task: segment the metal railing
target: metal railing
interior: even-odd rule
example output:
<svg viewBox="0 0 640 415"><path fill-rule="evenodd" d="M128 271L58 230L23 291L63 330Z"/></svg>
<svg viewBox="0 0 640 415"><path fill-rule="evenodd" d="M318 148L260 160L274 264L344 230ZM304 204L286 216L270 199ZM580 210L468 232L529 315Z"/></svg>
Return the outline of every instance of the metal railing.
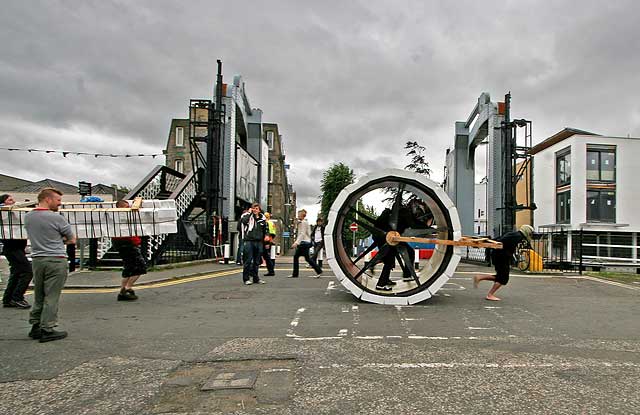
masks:
<svg viewBox="0 0 640 415"><path fill-rule="evenodd" d="M126 198L142 197L148 199L174 199L176 203L176 210L178 221L178 234L166 234L152 235L146 238L143 249L149 262L153 264L167 262L180 262L185 255L171 255L175 252L186 252L189 259L193 256L193 251L197 252L196 244L186 244L191 239L183 237L188 233L185 227L185 222L187 222L197 195L197 177L194 172L185 175L165 166L156 166L135 188L130 191Z"/></svg>
<svg viewBox="0 0 640 415"><path fill-rule="evenodd" d="M543 271L570 273L582 273L585 269L616 268L635 268L640 271L640 248L636 232L615 232L593 231L564 229L558 226L551 228L539 228L535 234L530 248L542 259ZM465 248L460 251L463 260L479 263L490 264L490 254L483 249L477 248Z"/></svg>

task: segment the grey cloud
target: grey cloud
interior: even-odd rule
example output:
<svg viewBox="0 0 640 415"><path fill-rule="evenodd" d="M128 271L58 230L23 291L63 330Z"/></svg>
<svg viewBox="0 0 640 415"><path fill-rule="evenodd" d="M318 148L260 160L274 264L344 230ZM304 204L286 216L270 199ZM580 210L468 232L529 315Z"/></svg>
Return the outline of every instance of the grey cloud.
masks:
<svg viewBox="0 0 640 415"><path fill-rule="evenodd" d="M4 126L0 143L62 148L83 146L85 151L98 151L115 146L163 149L171 117L185 117L189 98L211 98L216 58L222 59L227 82L238 72L244 75L251 104L264 110L264 120L280 124L299 199L309 203L317 199L321 172L335 161L345 161L357 170L368 171L392 164L401 168L405 163L402 146L407 139L416 139L428 148L434 175L441 175L445 149L452 144L454 121L465 119L482 91L490 92L494 100L501 100L507 91L513 92L513 116L533 120L536 143L568 125L610 135L640 135L640 106L631 91L639 82L640 56L633 50L640 41L640 30L636 22L640 7L636 2L562 1L552 3L533 0L488 4L469 0L452 2L410 2L391 6L387 1L323 2L238 2L106 1L6 2L0 20L0 67L0 111ZM3 155L3 160L24 165L40 176L57 168L73 179L73 164L119 180L112 170L133 169L126 159L90 169L90 162L29 163L30 156ZM60 136L53 143L45 135L25 136L24 123L62 130L81 127L98 132L99 140L82 142ZM145 162L135 167L142 170L155 163Z"/></svg>

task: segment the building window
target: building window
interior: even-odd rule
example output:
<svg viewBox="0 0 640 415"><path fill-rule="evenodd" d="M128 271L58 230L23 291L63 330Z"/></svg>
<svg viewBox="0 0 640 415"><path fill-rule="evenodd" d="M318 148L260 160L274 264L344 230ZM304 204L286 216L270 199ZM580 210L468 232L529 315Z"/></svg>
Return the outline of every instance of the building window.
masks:
<svg viewBox="0 0 640 415"><path fill-rule="evenodd" d="M184 173L184 161L180 159L176 159L178 160L175 160L174 169L180 173Z"/></svg>
<svg viewBox="0 0 640 415"><path fill-rule="evenodd" d="M184 145L184 128L182 127L176 127L175 136L175 143L176 147L183 147Z"/></svg>
<svg viewBox="0 0 640 415"><path fill-rule="evenodd" d="M615 148L601 149L589 147L587 150L587 181L614 182L615 180Z"/></svg>
<svg viewBox="0 0 640 415"><path fill-rule="evenodd" d="M564 151L556 156L556 186L562 186L567 185L571 183L571 152Z"/></svg>
<svg viewBox="0 0 640 415"><path fill-rule="evenodd" d="M571 219L570 211L571 211L571 191L565 191L557 194L556 199L556 223L569 223Z"/></svg>
<svg viewBox="0 0 640 415"><path fill-rule="evenodd" d="M587 222L606 222L615 223L616 203L615 191L589 189L587 192Z"/></svg>
<svg viewBox="0 0 640 415"><path fill-rule="evenodd" d="M272 131L267 131L267 139L269 151L274 149L274 132Z"/></svg>
<svg viewBox="0 0 640 415"><path fill-rule="evenodd" d="M268 168L268 182L271 183L273 182L273 164L269 163Z"/></svg>

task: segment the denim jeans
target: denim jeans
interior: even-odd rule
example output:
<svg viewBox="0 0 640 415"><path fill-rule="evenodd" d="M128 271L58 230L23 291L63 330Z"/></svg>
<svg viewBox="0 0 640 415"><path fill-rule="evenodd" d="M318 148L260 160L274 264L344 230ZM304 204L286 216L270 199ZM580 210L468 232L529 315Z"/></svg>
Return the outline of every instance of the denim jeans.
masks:
<svg viewBox="0 0 640 415"><path fill-rule="evenodd" d="M254 283L259 281L258 271L262 258L261 256L263 247L263 242L259 241L245 240L244 243L243 258L244 262L243 271L243 281L247 281L252 278Z"/></svg>

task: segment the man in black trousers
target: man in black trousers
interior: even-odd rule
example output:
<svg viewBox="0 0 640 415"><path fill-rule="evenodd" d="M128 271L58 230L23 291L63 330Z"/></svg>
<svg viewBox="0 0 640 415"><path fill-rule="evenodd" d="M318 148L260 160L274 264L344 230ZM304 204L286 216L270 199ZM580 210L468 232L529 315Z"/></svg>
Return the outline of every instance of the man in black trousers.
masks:
<svg viewBox="0 0 640 415"><path fill-rule="evenodd" d="M31 306L25 299L24 295L32 278L32 267L26 256L25 251L27 244L27 239L2 239L2 255L4 255L9 263L10 269L10 273L3 297L3 307L29 309ZM0 206L10 206L16 203L12 195L6 194L0 195Z"/></svg>
<svg viewBox="0 0 640 415"><path fill-rule="evenodd" d="M261 212L259 203L253 203L251 209L240 217L240 221L244 237L243 248L243 259L244 263L243 272L243 280L245 285L250 285L254 283L261 284L267 283L264 280L259 278L258 272L262 257L263 244L268 236L268 225L265 217Z"/></svg>

